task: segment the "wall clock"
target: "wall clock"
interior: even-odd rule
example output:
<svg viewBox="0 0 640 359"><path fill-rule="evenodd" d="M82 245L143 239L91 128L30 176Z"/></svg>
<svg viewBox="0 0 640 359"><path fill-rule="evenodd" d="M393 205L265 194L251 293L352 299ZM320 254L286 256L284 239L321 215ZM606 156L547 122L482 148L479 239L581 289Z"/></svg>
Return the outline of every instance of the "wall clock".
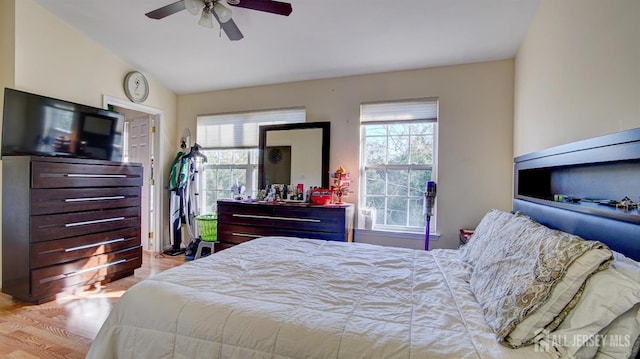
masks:
<svg viewBox="0 0 640 359"><path fill-rule="evenodd" d="M138 103L144 102L147 98L149 94L149 86L147 81L144 75L138 71L131 71L125 76L124 83L124 88L126 96L132 101Z"/></svg>

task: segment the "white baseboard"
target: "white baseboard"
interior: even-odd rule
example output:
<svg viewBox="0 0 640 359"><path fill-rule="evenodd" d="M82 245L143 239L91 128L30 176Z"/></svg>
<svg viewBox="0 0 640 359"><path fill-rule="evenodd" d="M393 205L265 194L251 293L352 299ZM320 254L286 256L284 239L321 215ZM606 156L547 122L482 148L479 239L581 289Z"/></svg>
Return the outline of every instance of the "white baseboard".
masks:
<svg viewBox="0 0 640 359"><path fill-rule="evenodd" d="M416 249L424 249L425 234L398 232L379 231L373 230L355 229L354 236L354 242L373 244L385 246L389 246ZM429 242L438 241L440 236L438 233L432 233L429 237Z"/></svg>

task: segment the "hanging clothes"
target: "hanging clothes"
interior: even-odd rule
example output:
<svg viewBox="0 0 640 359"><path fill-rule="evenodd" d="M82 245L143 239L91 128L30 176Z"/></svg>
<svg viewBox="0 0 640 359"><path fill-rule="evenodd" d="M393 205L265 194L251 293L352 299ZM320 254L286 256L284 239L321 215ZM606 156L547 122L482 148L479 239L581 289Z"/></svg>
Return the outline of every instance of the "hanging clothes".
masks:
<svg viewBox="0 0 640 359"><path fill-rule="evenodd" d="M188 170L188 165L187 161L183 161L183 157L188 154L180 150L172 162L171 167L169 183L169 190L173 191L179 188L183 188L186 186Z"/></svg>
<svg viewBox="0 0 640 359"><path fill-rule="evenodd" d="M182 225L185 224L190 236L193 240L194 234L192 228L192 220L195 215L194 209L197 208L196 189L191 185L196 179L197 170L196 161L207 162L206 156L200 152L200 146L196 144L187 152L179 151L171 164L171 168L169 182L170 206L170 223L171 225L170 234L172 249L164 252L173 255L183 254L185 250L182 246ZM184 142L181 147L186 148Z"/></svg>
<svg viewBox="0 0 640 359"><path fill-rule="evenodd" d="M182 238L182 200L184 193L184 188L186 187L187 171L186 165L182 159L187 152L179 151L172 162L171 166L169 182L169 188L170 220L170 232L171 250L165 251L165 253L172 255L179 255L185 251L181 247Z"/></svg>
<svg viewBox="0 0 640 359"><path fill-rule="evenodd" d="M199 211L198 194L197 192L198 188L199 173L200 169L198 165L207 162L208 160L206 156L200 152L200 145L196 144L191 147L189 152L182 156L183 167L186 171L184 174L186 178L184 186L181 206L183 217L183 221L186 225L188 233L192 240L195 239L193 220Z"/></svg>

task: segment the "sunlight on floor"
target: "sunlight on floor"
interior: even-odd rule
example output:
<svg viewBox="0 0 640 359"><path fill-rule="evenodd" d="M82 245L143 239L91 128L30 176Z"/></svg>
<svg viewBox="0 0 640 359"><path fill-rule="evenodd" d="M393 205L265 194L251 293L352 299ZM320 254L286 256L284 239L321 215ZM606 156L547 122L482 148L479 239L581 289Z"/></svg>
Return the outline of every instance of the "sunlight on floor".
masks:
<svg viewBox="0 0 640 359"><path fill-rule="evenodd" d="M67 320L66 325L66 329L76 334L89 338L94 338L111 311L118 299L124 294L125 290L105 290L105 288L98 288L90 290L84 291L75 294L59 294L56 303L62 307L66 313Z"/></svg>

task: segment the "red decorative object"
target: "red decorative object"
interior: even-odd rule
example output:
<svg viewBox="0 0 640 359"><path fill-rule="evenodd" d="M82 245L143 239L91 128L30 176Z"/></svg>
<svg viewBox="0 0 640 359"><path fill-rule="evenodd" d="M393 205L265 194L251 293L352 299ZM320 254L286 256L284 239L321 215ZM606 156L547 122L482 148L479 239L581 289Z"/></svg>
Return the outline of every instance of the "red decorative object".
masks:
<svg viewBox="0 0 640 359"><path fill-rule="evenodd" d="M329 189L314 189L311 194L311 203L318 205L324 205L329 204L332 202L333 196L333 191Z"/></svg>

